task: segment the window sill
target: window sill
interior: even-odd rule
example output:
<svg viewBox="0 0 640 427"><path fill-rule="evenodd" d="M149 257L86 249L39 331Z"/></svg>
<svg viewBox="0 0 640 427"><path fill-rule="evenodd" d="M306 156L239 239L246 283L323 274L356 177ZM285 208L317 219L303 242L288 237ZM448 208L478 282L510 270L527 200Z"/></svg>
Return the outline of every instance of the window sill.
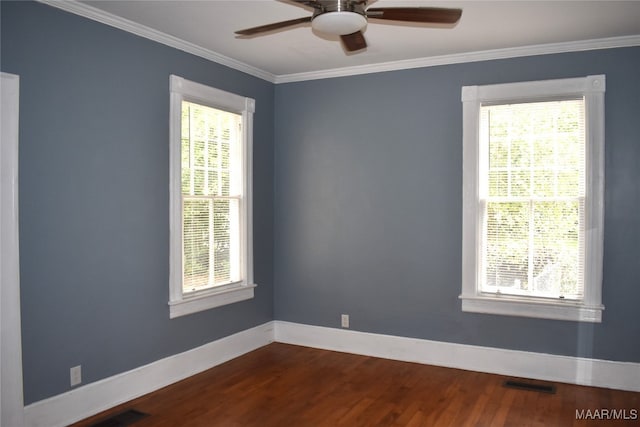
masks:
<svg viewBox="0 0 640 427"><path fill-rule="evenodd" d="M561 301L533 300L515 297L505 296L496 297L472 295L471 297L462 295L459 297L462 301L462 311L468 312L538 318L560 320L601 323L603 306L589 306L573 301Z"/></svg>
<svg viewBox="0 0 640 427"><path fill-rule="evenodd" d="M243 285L217 290L212 290L208 292L190 296L184 296L182 299L169 302L170 314L171 319L182 316L237 302L250 299L254 297L254 288L258 285L252 284L250 285Z"/></svg>

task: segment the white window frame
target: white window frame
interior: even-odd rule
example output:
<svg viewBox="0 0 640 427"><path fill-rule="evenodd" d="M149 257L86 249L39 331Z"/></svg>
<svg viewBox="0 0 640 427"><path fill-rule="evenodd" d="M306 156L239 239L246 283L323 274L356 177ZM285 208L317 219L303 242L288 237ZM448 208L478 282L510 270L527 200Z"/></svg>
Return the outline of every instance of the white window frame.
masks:
<svg viewBox="0 0 640 427"><path fill-rule="evenodd" d="M463 230L462 253L462 311L469 312L600 323L602 319L602 282L604 210L604 109L605 75L585 76L587 77L477 86L464 86L461 91L463 106ZM584 97L585 104L586 160L586 176L585 225L584 296L582 301L482 293L480 289L482 214L480 204L480 109L483 104L493 104L555 100L567 97Z"/></svg>
<svg viewBox="0 0 640 427"><path fill-rule="evenodd" d="M170 260L170 297L169 302L170 318L177 317L253 298L256 285L253 280L253 238L252 215L252 154L254 99L234 94L171 75L170 80ZM198 104L241 115L243 124L242 129L242 151L243 195L240 206L241 281L227 285L209 288L187 293L183 292L183 231L181 173L181 113L183 101L193 102Z"/></svg>

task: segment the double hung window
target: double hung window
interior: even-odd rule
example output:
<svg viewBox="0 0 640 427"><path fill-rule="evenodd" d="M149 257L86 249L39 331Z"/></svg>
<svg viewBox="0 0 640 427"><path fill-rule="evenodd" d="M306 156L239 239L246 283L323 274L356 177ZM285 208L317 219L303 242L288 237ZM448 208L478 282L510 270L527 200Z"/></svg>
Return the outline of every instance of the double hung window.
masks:
<svg viewBox="0 0 640 427"><path fill-rule="evenodd" d="M251 129L254 100L192 82L176 76L171 76L171 148L170 153L171 187L170 316L175 317L253 297L251 219Z"/></svg>
<svg viewBox="0 0 640 427"><path fill-rule="evenodd" d="M483 86L463 87L462 94L464 110L463 237L463 268L462 307L464 311L599 322L601 318L601 290L603 210L604 110L604 75L582 78Z"/></svg>

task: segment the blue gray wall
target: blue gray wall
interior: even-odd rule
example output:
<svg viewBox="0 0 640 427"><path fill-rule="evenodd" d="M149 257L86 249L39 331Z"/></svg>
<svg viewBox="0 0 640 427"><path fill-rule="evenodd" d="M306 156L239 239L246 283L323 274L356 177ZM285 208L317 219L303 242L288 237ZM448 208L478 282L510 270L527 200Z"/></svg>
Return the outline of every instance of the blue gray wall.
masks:
<svg viewBox="0 0 640 427"><path fill-rule="evenodd" d="M83 384L96 381L215 340L273 319L273 84L116 29L33 2L2 2L1 7L1 32L2 71L21 75L20 124L20 242L24 385L26 404L69 390L69 367L82 364ZM168 158L169 78L170 73L256 99L254 150L254 233L256 294L255 299L172 320L168 308L169 179Z"/></svg>
<svg viewBox="0 0 640 427"><path fill-rule="evenodd" d="M640 362L640 278L640 83L640 48L619 49L471 63L277 85L276 90L275 319L340 328L340 313L350 313L352 330L563 355ZM601 324L582 323L463 313L458 296L461 291L462 156L462 106L460 98L461 86L581 76L606 73L606 211L603 301L606 307Z"/></svg>

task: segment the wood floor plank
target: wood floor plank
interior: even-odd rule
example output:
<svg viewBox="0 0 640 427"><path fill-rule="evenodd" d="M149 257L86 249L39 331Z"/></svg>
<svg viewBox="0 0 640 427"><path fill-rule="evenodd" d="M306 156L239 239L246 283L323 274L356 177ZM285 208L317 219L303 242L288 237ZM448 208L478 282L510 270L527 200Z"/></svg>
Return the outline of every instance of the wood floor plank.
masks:
<svg viewBox="0 0 640 427"><path fill-rule="evenodd" d="M557 383L556 394L506 388L501 385L507 378L502 376L395 361L282 344L274 343L192 377L77 423L72 427L88 427L128 408L132 408L150 415L135 423L134 427L281 427L388 426L499 427L503 426L560 427L568 426L585 427L608 425L602 420L576 420L576 410L614 409L625 410L627 417L640 412L640 393L635 393ZM636 426L640 424L637 419L616 419L614 426Z"/></svg>

